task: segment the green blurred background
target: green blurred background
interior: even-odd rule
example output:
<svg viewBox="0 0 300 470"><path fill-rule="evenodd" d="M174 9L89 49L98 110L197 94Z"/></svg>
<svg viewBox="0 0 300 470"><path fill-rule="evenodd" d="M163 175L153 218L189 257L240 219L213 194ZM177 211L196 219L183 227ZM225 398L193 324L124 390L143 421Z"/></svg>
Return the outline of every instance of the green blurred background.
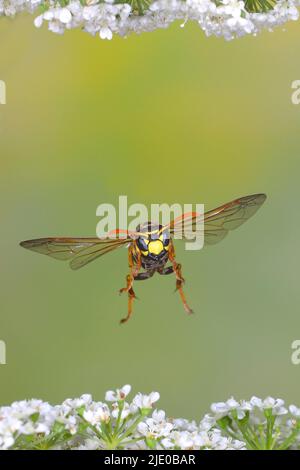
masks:
<svg viewBox="0 0 300 470"><path fill-rule="evenodd" d="M299 384L300 366L291 365L291 342L300 337L299 292L299 194L299 136L300 108L291 103L291 82L300 78L300 60L297 46L300 41L299 24L288 24L286 32L280 30L227 43L221 39L206 38L196 24L189 24L182 30L177 23L167 30L105 42L76 30L60 36L35 28L28 14L11 21L0 19L0 78L7 83L7 104L0 107L1 194L0 338L7 344L7 365L0 366L0 403L5 404L17 399L36 397L55 402L89 391L99 401L106 390L130 382L136 392L158 390L161 394L160 406L170 415L199 419L213 401L270 394L300 404ZM54 235L95 236L96 208L102 202L117 203L119 193L128 195L129 203L205 203L208 210L236 197L266 191L269 200L254 218L218 245L201 252L186 252L177 241L177 256L183 265L187 298L197 314L187 317L174 290L174 277L155 277L148 282L136 284L137 300L133 319L121 327L118 320L126 314L127 299L117 295L127 272L126 250L113 253L77 272L72 272L66 264L24 250L18 246L20 240Z"/></svg>

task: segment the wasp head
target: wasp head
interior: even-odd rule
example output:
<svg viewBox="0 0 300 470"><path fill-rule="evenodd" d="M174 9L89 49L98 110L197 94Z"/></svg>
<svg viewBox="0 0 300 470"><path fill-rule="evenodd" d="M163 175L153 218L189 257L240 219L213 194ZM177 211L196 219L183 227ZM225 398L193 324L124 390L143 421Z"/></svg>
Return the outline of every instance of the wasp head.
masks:
<svg viewBox="0 0 300 470"><path fill-rule="evenodd" d="M168 230L163 230L163 226L155 223L147 222L138 226L136 230L140 234L136 241L137 245L143 256L151 258L155 260L159 259L169 248L170 236Z"/></svg>

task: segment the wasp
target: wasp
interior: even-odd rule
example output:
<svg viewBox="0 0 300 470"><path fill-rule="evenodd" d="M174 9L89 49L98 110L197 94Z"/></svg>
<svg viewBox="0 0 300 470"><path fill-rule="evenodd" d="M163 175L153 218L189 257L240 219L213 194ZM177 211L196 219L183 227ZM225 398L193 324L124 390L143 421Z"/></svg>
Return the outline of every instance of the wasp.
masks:
<svg viewBox="0 0 300 470"><path fill-rule="evenodd" d="M77 270L98 258L123 246L128 246L128 255L129 273L126 277L126 286L118 292L128 294L128 305L127 316L121 320L121 324L127 322L131 318L133 307L133 302L136 297L133 287L134 281L148 280L156 273L160 275L168 275L174 273L176 278L176 289L179 293L185 311L190 314L192 310L188 304L183 289L184 280L181 265L176 259L173 238L180 233L182 240L190 230L197 230L197 222L201 217L203 222L201 226L204 233L204 245L212 245L218 243L232 230L238 227L248 220L260 207L265 202L266 194L255 194L236 199L217 208L201 214L193 212L184 214L165 225L148 222L138 226L135 232L130 232L118 229L114 231L114 238L111 237L112 233L107 238L79 238L59 237L45 238L23 241L19 244L23 247L44 254L59 260L66 260L70 262L70 266L73 270Z"/></svg>

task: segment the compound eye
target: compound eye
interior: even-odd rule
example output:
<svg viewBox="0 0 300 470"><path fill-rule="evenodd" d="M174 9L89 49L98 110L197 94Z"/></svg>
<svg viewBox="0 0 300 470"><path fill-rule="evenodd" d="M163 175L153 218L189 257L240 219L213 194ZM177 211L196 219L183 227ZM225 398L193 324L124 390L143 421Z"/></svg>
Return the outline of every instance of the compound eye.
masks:
<svg viewBox="0 0 300 470"><path fill-rule="evenodd" d="M148 240L143 237L139 237L137 240L137 244L140 250L143 251L147 251L148 249Z"/></svg>

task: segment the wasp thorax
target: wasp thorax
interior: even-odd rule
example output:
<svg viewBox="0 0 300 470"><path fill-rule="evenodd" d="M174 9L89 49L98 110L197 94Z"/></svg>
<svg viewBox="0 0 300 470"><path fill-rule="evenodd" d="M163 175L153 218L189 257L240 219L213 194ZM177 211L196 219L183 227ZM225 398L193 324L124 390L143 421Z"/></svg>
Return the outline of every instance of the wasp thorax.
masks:
<svg viewBox="0 0 300 470"><path fill-rule="evenodd" d="M168 230L163 230L163 226L156 223L148 222L138 226L136 230L141 234L137 239L137 243L138 247L141 251L144 256L149 256L151 255L156 257L162 254L168 249L170 237Z"/></svg>

